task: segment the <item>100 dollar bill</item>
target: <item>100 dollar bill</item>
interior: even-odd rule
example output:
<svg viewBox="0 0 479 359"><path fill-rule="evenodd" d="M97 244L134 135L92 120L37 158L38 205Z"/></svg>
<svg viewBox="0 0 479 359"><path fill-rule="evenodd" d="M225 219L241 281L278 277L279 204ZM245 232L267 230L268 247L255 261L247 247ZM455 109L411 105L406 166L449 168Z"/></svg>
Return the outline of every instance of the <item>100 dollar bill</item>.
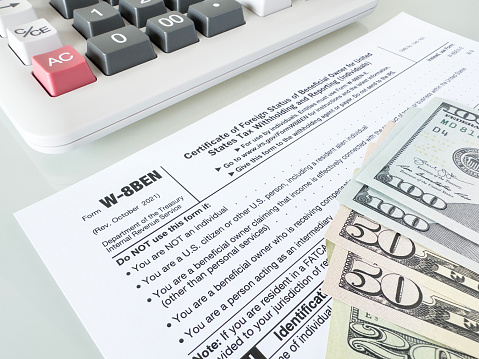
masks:
<svg viewBox="0 0 479 359"><path fill-rule="evenodd" d="M396 273L369 261L336 245L323 286L323 292L341 301L358 308L445 345L473 356L479 353L479 315L478 311L448 298L426 287L421 286L401 273Z"/></svg>
<svg viewBox="0 0 479 359"><path fill-rule="evenodd" d="M449 348L440 343L434 341L391 323L369 313L348 305L334 299L326 359L410 359L477 359L477 358Z"/></svg>
<svg viewBox="0 0 479 359"><path fill-rule="evenodd" d="M444 226L448 226L461 235L479 243L479 111L443 99L434 99L398 134L392 140L358 175L357 180L371 187Z"/></svg>

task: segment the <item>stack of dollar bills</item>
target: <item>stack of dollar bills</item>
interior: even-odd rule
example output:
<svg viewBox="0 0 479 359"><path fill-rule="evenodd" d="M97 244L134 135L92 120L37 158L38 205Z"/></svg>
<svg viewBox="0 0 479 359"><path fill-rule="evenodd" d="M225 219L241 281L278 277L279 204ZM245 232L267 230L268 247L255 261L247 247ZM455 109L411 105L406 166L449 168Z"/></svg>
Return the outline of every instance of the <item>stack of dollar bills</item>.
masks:
<svg viewBox="0 0 479 359"><path fill-rule="evenodd" d="M335 298L327 354L327 358L369 358L440 359L479 358L479 111L452 101L437 98L432 100L422 109L411 108L396 124L387 125L378 141L370 146L364 165L357 172L338 198L341 207L326 234L330 247L330 263L322 291Z"/></svg>

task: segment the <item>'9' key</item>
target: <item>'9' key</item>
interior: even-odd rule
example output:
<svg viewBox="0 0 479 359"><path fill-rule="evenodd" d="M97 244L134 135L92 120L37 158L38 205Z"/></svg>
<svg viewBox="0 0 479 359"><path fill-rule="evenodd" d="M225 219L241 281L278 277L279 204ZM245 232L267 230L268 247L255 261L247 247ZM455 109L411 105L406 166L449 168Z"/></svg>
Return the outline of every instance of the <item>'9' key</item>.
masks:
<svg viewBox="0 0 479 359"><path fill-rule="evenodd" d="M147 35L133 25L129 25L97 36L92 37L87 40L87 57L106 75L112 75L145 62L157 58L152 45Z"/></svg>

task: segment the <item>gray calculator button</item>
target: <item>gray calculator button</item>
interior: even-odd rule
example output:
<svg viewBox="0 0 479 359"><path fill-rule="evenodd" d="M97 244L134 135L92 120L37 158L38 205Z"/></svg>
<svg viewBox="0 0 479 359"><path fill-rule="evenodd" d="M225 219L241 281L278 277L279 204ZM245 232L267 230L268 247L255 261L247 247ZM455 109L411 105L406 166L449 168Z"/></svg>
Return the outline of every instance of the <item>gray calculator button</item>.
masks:
<svg viewBox="0 0 479 359"><path fill-rule="evenodd" d="M74 10L73 15L73 27L83 35L87 39L94 36L119 28L124 26L124 22L119 12L105 1L97 4L83 8Z"/></svg>
<svg viewBox="0 0 479 359"><path fill-rule="evenodd" d="M197 30L207 37L211 37L245 24L245 22L242 7L239 3L233 0L207 0L190 6L187 14L194 22Z"/></svg>
<svg viewBox="0 0 479 359"><path fill-rule="evenodd" d="M127 25L127 26L87 39L87 55L98 68L106 75L112 75L155 58L156 54L154 52L153 47L147 35L133 25Z"/></svg>
<svg viewBox="0 0 479 359"><path fill-rule="evenodd" d="M151 41L163 51L169 53L190 45L199 41L198 36L193 21L186 16L177 11L173 11L166 14L150 18L147 22L145 33L149 36Z"/></svg>
<svg viewBox="0 0 479 359"><path fill-rule="evenodd" d="M144 27L148 19L149 18L166 13L167 11L165 4L163 0L119 0L119 10L122 16L128 21L132 24L139 28Z"/></svg>
<svg viewBox="0 0 479 359"><path fill-rule="evenodd" d="M96 4L100 1L96 0L50 0L50 4L64 17L68 19L73 18L73 11L80 8Z"/></svg>
<svg viewBox="0 0 479 359"><path fill-rule="evenodd" d="M189 6L196 3L197 3L203 0L165 0L165 3L167 7L171 10L179 11L179 12L183 13L187 13Z"/></svg>
<svg viewBox="0 0 479 359"><path fill-rule="evenodd" d="M119 5L119 0L105 0L107 3L113 6L115 6Z"/></svg>

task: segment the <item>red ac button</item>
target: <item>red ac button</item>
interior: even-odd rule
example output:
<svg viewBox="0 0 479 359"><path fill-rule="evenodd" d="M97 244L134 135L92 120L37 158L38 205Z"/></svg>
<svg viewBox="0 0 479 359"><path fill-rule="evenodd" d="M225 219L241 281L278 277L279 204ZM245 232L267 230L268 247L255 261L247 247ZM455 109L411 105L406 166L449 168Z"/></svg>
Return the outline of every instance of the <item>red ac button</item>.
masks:
<svg viewBox="0 0 479 359"><path fill-rule="evenodd" d="M33 74L45 88L51 96L58 96L96 81L96 79L84 57L77 52L72 46L65 46L56 50L32 57L32 66Z"/></svg>
<svg viewBox="0 0 479 359"><path fill-rule="evenodd" d="M61 54L56 58L50 57L49 60L49 67L51 67L55 64L61 64L65 62L70 61L74 59L74 57L70 52L66 52Z"/></svg>

